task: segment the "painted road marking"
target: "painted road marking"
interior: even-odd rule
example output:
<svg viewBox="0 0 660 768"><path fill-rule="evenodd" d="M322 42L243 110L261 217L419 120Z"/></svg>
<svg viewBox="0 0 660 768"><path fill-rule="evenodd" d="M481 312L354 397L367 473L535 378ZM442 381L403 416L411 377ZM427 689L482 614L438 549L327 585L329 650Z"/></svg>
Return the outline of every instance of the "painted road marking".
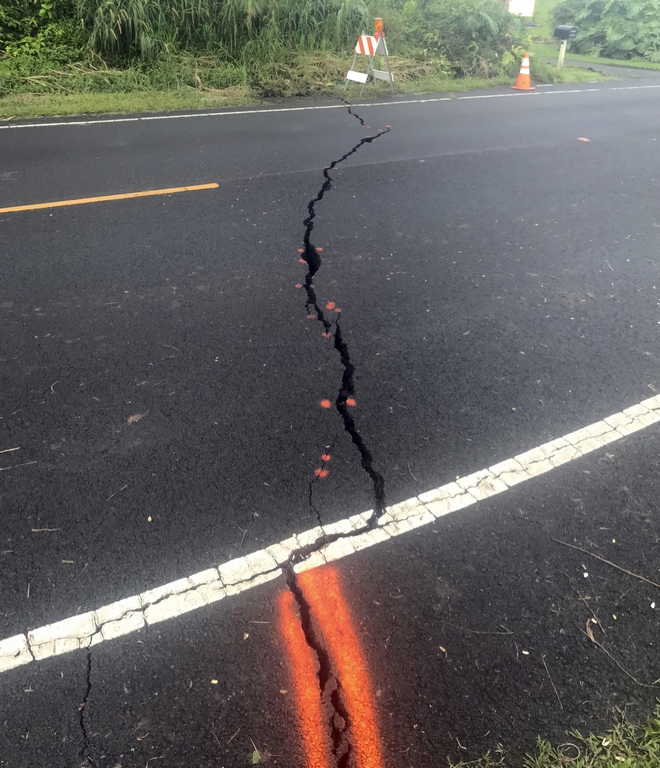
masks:
<svg viewBox="0 0 660 768"><path fill-rule="evenodd" d="M239 115L268 114L339 109L345 109L345 104L332 104L301 107L293 107L266 109L237 110L231 111L140 116L117 118L39 123L7 124L0 126L0 130L71 126L81 126L120 123L216 117L229 117ZM469 100L476 100L496 98L527 98L550 95L651 89L660 87L659 85L618 86L575 89L534 91L523 93L510 93L484 94L461 96L448 96L381 102L366 102L350 105L357 108L406 105Z"/></svg>
<svg viewBox="0 0 660 768"><path fill-rule="evenodd" d="M326 723L330 722L324 713L324 704L321 693L317 659L304 634L294 594L288 590L281 593L279 597L279 620L280 630L284 638L288 653L299 725L308 766L316 768L331 768L334 761L330 759L332 747Z"/></svg>
<svg viewBox="0 0 660 768"><path fill-rule="evenodd" d="M43 203L0 208L0 214L5 213L36 210L103 202L145 197L163 195L167 195L179 193L219 188L219 183L210 183L208 184L161 189L86 198L74 199Z"/></svg>
<svg viewBox="0 0 660 768"><path fill-rule="evenodd" d="M371 513L365 512L323 527L316 527L243 557L148 591L82 614L0 641L0 673L25 664L94 645L135 632L145 626L165 621L278 578L293 552L321 543L325 537L340 537L311 554L309 558L295 566L295 572L300 573L339 559L433 522L440 517L467 507L588 454L660 421L660 394L600 421L482 470L388 508L371 530L367 528Z"/></svg>
<svg viewBox="0 0 660 768"><path fill-rule="evenodd" d="M341 687L342 702L346 708L350 725L351 741L356 754L357 768L380 768L384 766L371 685L367 671L368 667L348 608L343 596L338 574L332 567L325 567L303 572L298 579L304 597L318 623Z"/></svg>

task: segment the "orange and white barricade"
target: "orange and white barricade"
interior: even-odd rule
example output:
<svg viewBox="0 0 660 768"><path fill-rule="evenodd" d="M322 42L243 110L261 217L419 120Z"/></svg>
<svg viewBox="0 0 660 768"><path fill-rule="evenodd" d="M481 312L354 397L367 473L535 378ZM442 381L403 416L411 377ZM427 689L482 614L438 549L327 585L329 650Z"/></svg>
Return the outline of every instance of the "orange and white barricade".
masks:
<svg viewBox="0 0 660 768"><path fill-rule="evenodd" d="M385 37L382 31L382 19L375 19L375 36L367 35L363 33L358 39L350 69L347 74L344 88L344 92L350 81L361 83L360 97L362 95L364 88L370 77L386 81L390 83L392 93L394 93L394 81L389 62ZM367 72L359 72L354 69L359 55L365 55L368 59ZM387 71L379 70L374 67L374 56L383 56Z"/></svg>

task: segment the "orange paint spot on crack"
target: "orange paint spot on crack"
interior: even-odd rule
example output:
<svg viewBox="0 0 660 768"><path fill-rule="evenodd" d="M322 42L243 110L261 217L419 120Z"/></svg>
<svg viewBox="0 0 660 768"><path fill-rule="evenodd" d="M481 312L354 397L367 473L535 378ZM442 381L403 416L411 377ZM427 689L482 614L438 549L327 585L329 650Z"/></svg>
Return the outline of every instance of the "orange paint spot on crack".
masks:
<svg viewBox="0 0 660 768"><path fill-rule="evenodd" d="M288 651L290 671L293 682L293 690L308 768L331 768L330 756L331 752L330 734L327 727L320 695L318 672L318 662L313 651L307 643L302 627L294 595L289 590L280 594L278 607L280 628Z"/></svg>
<svg viewBox="0 0 660 768"><path fill-rule="evenodd" d="M316 477L320 478L324 478L328 476L329 472L328 470L321 468L317 468L314 472Z"/></svg>
<svg viewBox="0 0 660 768"><path fill-rule="evenodd" d="M335 302L331 301L327 303L325 307L327 310L331 310L335 308L336 305Z"/></svg>
<svg viewBox="0 0 660 768"><path fill-rule="evenodd" d="M301 289L302 288L302 284L299 283L295 285L296 290L297 289Z"/></svg>
<svg viewBox="0 0 660 768"><path fill-rule="evenodd" d="M323 400L319 402L322 408L326 409L330 409L332 404L330 400L326 399Z"/></svg>
<svg viewBox="0 0 660 768"><path fill-rule="evenodd" d="M325 454L321 456L321 459L323 462L327 462L331 460L331 455L327 454Z"/></svg>
<svg viewBox="0 0 660 768"><path fill-rule="evenodd" d="M384 764L375 708L373 702L372 686L369 679L367 664L357 635L354 629L353 620L343 595L338 574L332 567L322 567L299 573L298 581L313 616L321 630L340 685L340 693L348 714L351 740L356 760L356 768L384 768Z"/></svg>
<svg viewBox="0 0 660 768"><path fill-rule="evenodd" d="M350 406L351 407L355 407L357 404L356 400L353 398L347 398L346 401L346 405Z"/></svg>

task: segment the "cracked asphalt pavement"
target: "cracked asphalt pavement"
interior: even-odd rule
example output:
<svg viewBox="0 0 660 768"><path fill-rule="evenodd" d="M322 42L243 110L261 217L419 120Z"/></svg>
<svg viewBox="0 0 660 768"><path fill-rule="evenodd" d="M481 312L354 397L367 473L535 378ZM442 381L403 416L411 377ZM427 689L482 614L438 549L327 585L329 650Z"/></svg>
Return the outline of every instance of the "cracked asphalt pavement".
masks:
<svg viewBox="0 0 660 768"><path fill-rule="evenodd" d="M440 100L394 97L380 103L186 118L0 129L0 208L215 182L217 189L1 214L0 426L0 649L8 648L0 693L0 767L246 766L253 761L319 768L301 701L318 701L329 767L438 766L446 757L472 759L491 748L523 756L539 734L562 740L566 729L597 730L610 724L615 706L643 718L660 693L657 645L660 603L657 412L660 257L658 92L655 85L623 82L551 88L518 97L504 90ZM282 619L281 596L291 591L315 682L307 689ZM309 582L315 572L337 578L337 596ZM336 645L344 639L361 668L349 673ZM362 728L375 711L377 737ZM76 632L51 629L65 619Z"/></svg>

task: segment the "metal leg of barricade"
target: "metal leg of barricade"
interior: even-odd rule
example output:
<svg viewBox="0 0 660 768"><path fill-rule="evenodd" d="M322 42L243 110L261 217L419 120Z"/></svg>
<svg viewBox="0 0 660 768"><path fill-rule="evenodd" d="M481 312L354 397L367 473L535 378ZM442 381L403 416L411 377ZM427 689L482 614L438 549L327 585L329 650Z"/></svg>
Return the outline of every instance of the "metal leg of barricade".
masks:
<svg viewBox="0 0 660 768"><path fill-rule="evenodd" d="M356 52L355 51L354 55L350 68L351 72L354 68L356 63L358 53ZM346 92L349 81L348 77L347 76L344 86L343 91Z"/></svg>

